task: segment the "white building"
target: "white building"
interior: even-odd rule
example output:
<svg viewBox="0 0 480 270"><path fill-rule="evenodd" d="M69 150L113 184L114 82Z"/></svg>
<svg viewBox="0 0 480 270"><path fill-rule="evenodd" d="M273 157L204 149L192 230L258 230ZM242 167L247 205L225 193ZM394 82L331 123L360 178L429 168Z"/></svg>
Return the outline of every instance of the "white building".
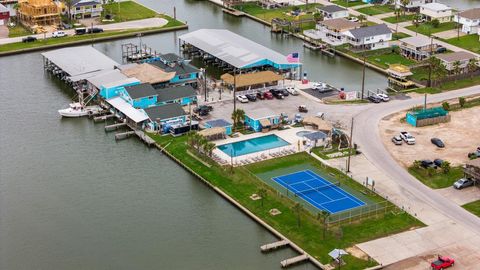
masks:
<svg viewBox="0 0 480 270"><path fill-rule="evenodd" d="M452 10L452 8L446 5L439 3L427 3L429 4L422 5L420 8L420 12L427 21L437 20L441 23L448 22L450 22L453 15Z"/></svg>
<svg viewBox="0 0 480 270"><path fill-rule="evenodd" d="M459 51L457 52L441 54L437 55L436 57L441 60L441 62L445 68L447 70L451 72L454 71L455 67L455 63L457 62L459 63L460 73L463 73L468 71L468 65L472 58L478 61L475 56L471 53L463 51Z"/></svg>
<svg viewBox="0 0 480 270"><path fill-rule="evenodd" d="M401 0L395 0L395 4L396 8L405 8L410 11L419 10L421 6L429 3L433 3L437 1L435 0L410 0L408 4L405 6L403 5Z"/></svg>
<svg viewBox="0 0 480 270"><path fill-rule="evenodd" d="M392 40L392 32L386 24L380 24L371 26L363 27L347 31L345 34L347 37L347 42L357 49L368 50L373 50L390 47L389 41Z"/></svg>
<svg viewBox="0 0 480 270"><path fill-rule="evenodd" d="M324 16L324 20L334 19L341 18L347 18L349 15L348 10L344 8L336 5L329 5L325 6L317 7L317 10Z"/></svg>
<svg viewBox="0 0 480 270"><path fill-rule="evenodd" d="M457 22L462 25L462 27L461 31L468 34L473 34L478 32L480 27L480 8L474 8L459 13L454 17L454 21Z"/></svg>

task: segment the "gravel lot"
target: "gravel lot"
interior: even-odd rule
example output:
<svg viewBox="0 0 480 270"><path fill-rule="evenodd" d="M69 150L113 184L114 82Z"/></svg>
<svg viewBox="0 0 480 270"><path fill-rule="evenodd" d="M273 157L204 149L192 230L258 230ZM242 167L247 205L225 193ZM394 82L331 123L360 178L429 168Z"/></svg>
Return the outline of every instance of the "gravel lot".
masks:
<svg viewBox="0 0 480 270"><path fill-rule="evenodd" d="M454 165L459 165L464 164L468 159L466 155L480 145L480 110L480 106L455 112L451 112L451 122L417 128L405 123L400 123L400 119L405 116L406 111L395 114L383 119L380 123L380 133L383 142L387 149L395 159L401 164L406 167L410 166L414 160L423 159L432 159L439 158L450 161ZM404 130L410 132L416 139L416 145L406 145L396 146L391 142L391 138L395 135ZM442 149L438 148L429 141L433 137L437 137L443 140L446 146Z"/></svg>

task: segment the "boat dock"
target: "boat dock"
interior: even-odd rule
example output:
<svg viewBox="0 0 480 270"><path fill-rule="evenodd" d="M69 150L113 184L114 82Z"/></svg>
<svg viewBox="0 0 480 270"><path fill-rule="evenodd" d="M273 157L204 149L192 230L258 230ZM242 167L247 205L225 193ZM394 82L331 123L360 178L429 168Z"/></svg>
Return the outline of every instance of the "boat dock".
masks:
<svg viewBox="0 0 480 270"><path fill-rule="evenodd" d="M287 246L289 243L289 241L287 240L281 240L279 241L263 245L260 248L262 252L266 252L277 249L283 247Z"/></svg>
<svg viewBox="0 0 480 270"><path fill-rule="evenodd" d="M237 17L241 17L245 15L245 13L235 9L223 8L222 10L223 12Z"/></svg>
<svg viewBox="0 0 480 270"><path fill-rule="evenodd" d="M108 119L112 118L116 115L112 114L105 114L107 115L103 115L94 117L93 118L94 123L104 122Z"/></svg>
<svg viewBox="0 0 480 270"><path fill-rule="evenodd" d="M281 261L281 266L284 268L291 266L298 263L303 262L307 260L309 260L309 256L307 254L304 254L294 257Z"/></svg>
<svg viewBox="0 0 480 270"><path fill-rule="evenodd" d="M105 132L107 132L117 130L123 127L125 127L128 125L125 123L115 123L117 124L113 124L111 125L105 126Z"/></svg>

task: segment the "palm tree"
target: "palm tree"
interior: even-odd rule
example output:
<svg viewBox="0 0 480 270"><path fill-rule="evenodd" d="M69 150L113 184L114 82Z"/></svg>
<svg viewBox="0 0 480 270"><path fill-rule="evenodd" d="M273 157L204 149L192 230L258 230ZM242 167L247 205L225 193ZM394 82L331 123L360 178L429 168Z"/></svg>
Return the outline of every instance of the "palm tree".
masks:
<svg viewBox="0 0 480 270"><path fill-rule="evenodd" d="M366 16L362 14L358 16L359 23L360 22L363 26L363 22L366 20Z"/></svg>
<svg viewBox="0 0 480 270"><path fill-rule="evenodd" d="M323 21L324 19L324 15L321 13L317 12L313 14L314 20L317 22Z"/></svg>
<svg viewBox="0 0 480 270"><path fill-rule="evenodd" d="M428 60L429 66L431 70L431 76L429 79L429 85L427 86L432 86L432 82L437 82L435 81L440 80L446 76L446 70L442 63L441 64L441 60L436 57L431 56Z"/></svg>
<svg viewBox="0 0 480 270"><path fill-rule="evenodd" d="M317 220L322 220L323 228L323 239L324 241L326 237L327 225L327 220L330 215L331 214L327 211L324 211L324 210L319 213L317 213Z"/></svg>
<svg viewBox="0 0 480 270"><path fill-rule="evenodd" d="M303 206L301 204L297 202L293 207L292 210L296 213L297 217L297 224L299 228L301 225L300 218L300 214L303 209Z"/></svg>
<svg viewBox="0 0 480 270"><path fill-rule="evenodd" d="M203 148L206 154L210 157L212 156L213 148L214 150L216 146L215 144L211 142L208 142L204 144Z"/></svg>
<svg viewBox="0 0 480 270"><path fill-rule="evenodd" d="M232 114L232 119L234 122L234 128L236 129L239 123L243 123L243 122L245 118L245 111L241 109L236 109Z"/></svg>
<svg viewBox="0 0 480 270"><path fill-rule="evenodd" d="M261 205L263 209L264 203L264 199L266 199L267 195L267 190L265 188L261 188L258 190L258 194L261 198Z"/></svg>
<svg viewBox="0 0 480 270"><path fill-rule="evenodd" d="M399 1L401 2L403 10L404 15L406 14L407 6L410 2L410 0L403 0Z"/></svg>
<svg viewBox="0 0 480 270"><path fill-rule="evenodd" d="M477 60L475 58L471 58L473 59L470 59L467 65L468 72L472 74L470 75L473 76L473 72L475 72L478 68L477 64Z"/></svg>
<svg viewBox="0 0 480 270"><path fill-rule="evenodd" d="M64 1L67 8L68 23L70 24L72 20L71 15L72 2L72 0L66 0Z"/></svg>
<svg viewBox="0 0 480 270"><path fill-rule="evenodd" d="M461 64L460 61L455 61L453 64L453 70L452 70L454 75L458 75L461 71L461 67L460 69ZM455 82L457 79L457 77L455 77Z"/></svg>

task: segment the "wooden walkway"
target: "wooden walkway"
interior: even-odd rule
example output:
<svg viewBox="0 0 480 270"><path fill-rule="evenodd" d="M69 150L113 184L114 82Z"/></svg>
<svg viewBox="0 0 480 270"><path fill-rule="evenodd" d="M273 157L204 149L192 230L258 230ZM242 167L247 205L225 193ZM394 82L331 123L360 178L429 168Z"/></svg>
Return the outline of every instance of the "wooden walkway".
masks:
<svg viewBox="0 0 480 270"><path fill-rule="evenodd" d="M266 252L280 248L288 245L289 243L289 241L287 240L282 240L268 244L262 245L260 248L262 252Z"/></svg>
<svg viewBox="0 0 480 270"><path fill-rule="evenodd" d="M304 261L309 260L309 256L305 254L304 254L294 257L281 261L281 265L284 269L285 268L290 266Z"/></svg>

